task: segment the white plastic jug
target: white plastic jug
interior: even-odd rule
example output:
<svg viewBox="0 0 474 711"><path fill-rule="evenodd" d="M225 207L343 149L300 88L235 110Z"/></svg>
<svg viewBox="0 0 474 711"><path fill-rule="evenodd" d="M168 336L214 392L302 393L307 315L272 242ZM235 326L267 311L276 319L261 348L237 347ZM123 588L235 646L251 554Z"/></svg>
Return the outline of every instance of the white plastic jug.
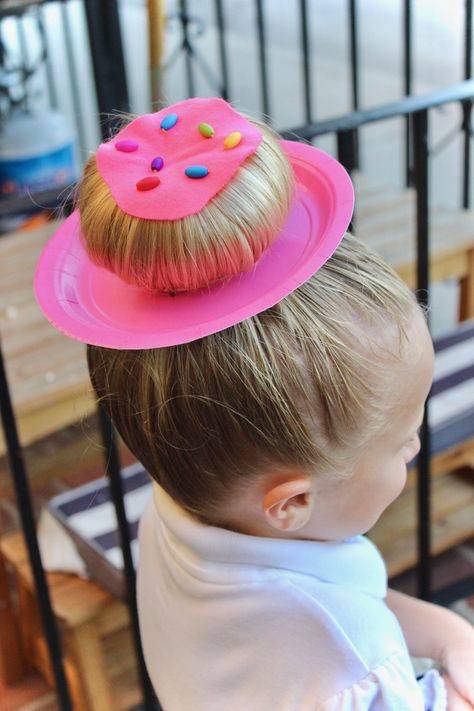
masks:
<svg viewBox="0 0 474 711"><path fill-rule="evenodd" d="M76 180L78 176L75 135L68 122L62 114L54 110L46 109L40 112L13 112L0 126L0 196L15 195L36 192L68 184Z"/></svg>

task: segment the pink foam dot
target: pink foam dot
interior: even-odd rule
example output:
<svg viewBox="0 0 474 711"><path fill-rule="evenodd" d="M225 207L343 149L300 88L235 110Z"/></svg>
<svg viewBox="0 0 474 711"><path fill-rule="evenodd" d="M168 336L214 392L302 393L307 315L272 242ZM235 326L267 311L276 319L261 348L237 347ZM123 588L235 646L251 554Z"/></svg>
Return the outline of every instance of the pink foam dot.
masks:
<svg viewBox="0 0 474 711"><path fill-rule="evenodd" d="M120 140L115 145L116 150L123 152L133 152L138 149L139 145L136 141L130 140Z"/></svg>

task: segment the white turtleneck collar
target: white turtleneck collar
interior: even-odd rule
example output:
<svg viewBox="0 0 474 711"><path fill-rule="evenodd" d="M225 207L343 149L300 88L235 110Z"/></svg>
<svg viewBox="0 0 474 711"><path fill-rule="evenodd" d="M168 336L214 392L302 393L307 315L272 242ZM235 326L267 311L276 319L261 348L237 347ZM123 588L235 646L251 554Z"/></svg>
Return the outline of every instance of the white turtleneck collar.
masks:
<svg viewBox="0 0 474 711"><path fill-rule="evenodd" d="M221 583L229 582L229 570L233 571L232 580L237 575L241 581L253 579L254 574L261 574L261 570L284 570L314 577L324 582L351 587L375 597L385 598L387 590L387 576L383 560L374 544L363 535L337 542L325 542L305 540L256 537L202 524L179 506L155 481L153 487L154 505L161 521L162 531L169 545L173 547L173 556L181 561L185 568L192 564L193 576Z"/></svg>

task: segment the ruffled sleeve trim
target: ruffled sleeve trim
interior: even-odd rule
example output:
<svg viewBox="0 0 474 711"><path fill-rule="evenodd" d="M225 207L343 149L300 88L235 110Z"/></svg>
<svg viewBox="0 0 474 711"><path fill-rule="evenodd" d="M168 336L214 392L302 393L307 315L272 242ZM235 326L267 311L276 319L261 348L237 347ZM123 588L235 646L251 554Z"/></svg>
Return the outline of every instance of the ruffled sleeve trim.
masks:
<svg viewBox="0 0 474 711"><path fill-rule="evenodd" d="M318 706L315 711L447 711L447 695L443 679L436 670L432 669L417 683L412 670L406 665L406 656L397 653L388 658L374 669L365 677L350 687L346 688Z"/></svg>

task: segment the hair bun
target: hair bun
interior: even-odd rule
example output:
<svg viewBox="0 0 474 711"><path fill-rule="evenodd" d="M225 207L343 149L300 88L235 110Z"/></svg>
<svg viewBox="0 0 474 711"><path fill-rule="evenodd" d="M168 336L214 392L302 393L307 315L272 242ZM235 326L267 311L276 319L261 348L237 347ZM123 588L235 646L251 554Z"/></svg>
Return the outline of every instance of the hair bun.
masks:
<svg viewBox="0 0 474 711"><path fill-rule="evenodd" d="M81 230L89 256L95 263L112 271L127 283L152 291L177 292L199 289L251 269L263 252L276 238L288 214L293 192L293 172L275 134L266 125L253 121L263 133L263 139L254 153L247 158L230 181L200 212L175 220L148 220L124 213L117 205L97 168L95 154L87 163L79 189L79 204L81 216Z"/></svg>

